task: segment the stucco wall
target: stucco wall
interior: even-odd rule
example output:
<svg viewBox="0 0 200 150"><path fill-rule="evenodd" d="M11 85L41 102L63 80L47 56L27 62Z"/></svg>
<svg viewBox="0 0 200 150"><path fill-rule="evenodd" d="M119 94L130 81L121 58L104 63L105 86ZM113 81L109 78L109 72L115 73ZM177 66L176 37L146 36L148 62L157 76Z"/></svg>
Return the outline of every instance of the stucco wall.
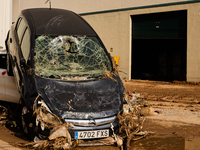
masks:
<svg viewBox="0 0 200 150"><path fill-rule="evenodd" d="M150 8L143 9L139 9L123 11L88 15L83 16L92 26L101 37L105 45L108 50L112 47L114 51L110 54L120 56L119 65L119 69L127 73L128 74L120 73L121 75L127 77L129 80L131 77L131 20L130 15L154 13L181 10L187 10L188 13L187 16L188 21L187 22L187 66L186 64L187 70L187 81L191 81L200 82L200 24L200 3L194 3L192 4L187 4L167 6Z"/></svg>
<svg viewBox="0 0 200 150"><path fill-rule="evenodd" d="M120 56L119 63L119 69L125 73L121 73L124 75L122 76L128 77L129 69L130 71L131 57L131 50L130 52L131 44L131 20L130 15L126 12L116 12L114 13L109 13L94 15L83 16L95 30L99 35L106 47L109 52L111 47L112 49L113 47L113 52L110 52L112 56Z"/></svg>
<svg viewBox="0 0 200 150"><path fill-rule="evenodd" d="M77 13L83 13L90 12L107 10L134 7L151 5L168 3L186 1L190 1L188 0L51 0L52 6L52 8L59 8L68 9L73 11ZM44 3L48 0L13 0L13 20L14 22L17 18L20 11L24 9L38 7L49 7L49 6L48 2L47 4Z"/></svg>
<svg viewBox="0 0 200 150"><path fill-rule="evenodd" d="M187 45L187 81L191 81L200 82L200 8L200 3L193 5L188 5L188 20Z"/></svg>

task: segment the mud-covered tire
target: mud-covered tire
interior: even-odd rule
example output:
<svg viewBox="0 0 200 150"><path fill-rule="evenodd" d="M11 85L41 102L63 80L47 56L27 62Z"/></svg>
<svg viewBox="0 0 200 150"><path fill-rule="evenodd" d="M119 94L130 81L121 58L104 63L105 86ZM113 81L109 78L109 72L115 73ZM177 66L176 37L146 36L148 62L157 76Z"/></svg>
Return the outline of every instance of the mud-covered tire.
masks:
<svg viewBox="0 0 200 150"><path fill-rule="evenodd" d="M27 113L27 108L24 106L22 109L21 115L22 127L24 133L27 134L28 134L28 130L27 123L25 121L25 117L24 117Z"/></svg>
<svg viewBox="0 0 200 150"><path fill-rule="evenodd" d="M21 115L21 121L22 129L26 137L31 141L33 141L33 140L35 136L35 132L34 128L35 130L34 123L33 125L30 121L30 119L27 108L25 107L27 106L23 106L22 108Z"/></svg>
<svg viewBox="0 0 200 150"><path fill-rule="evenodd" d="M9 54L7 52L7 72L8 76L13 76L13 73L12 66Z"/></svg>

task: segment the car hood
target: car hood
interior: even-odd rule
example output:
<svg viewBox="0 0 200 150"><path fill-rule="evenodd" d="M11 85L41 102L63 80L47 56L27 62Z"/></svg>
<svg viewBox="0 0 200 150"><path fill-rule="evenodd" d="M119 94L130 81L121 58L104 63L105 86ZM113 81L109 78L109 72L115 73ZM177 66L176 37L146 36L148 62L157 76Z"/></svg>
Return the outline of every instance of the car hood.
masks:
<svg viewBox="0 0 200 150"><path fill-rule="evenodd" d="M123 98L124 88L122 82L118 76L113 76L114 80L107 78L103 78L99 80L74 82L75 81L66 81L49 79L43 78L36 76L36 86L38 93L44 100L51 111L57 115L63 118L83 119L100 118L112 116L118 114L122 110L123 104Z"/></svg>

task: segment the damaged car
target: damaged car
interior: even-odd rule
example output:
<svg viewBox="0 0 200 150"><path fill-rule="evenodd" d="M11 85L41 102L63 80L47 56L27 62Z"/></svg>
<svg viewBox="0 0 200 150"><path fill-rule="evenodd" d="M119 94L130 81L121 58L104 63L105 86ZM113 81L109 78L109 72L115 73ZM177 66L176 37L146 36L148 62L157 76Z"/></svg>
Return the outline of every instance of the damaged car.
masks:
<svg viewBox="0 0 200 150"><path fill-rule="evenodd" d="M72 138L77 139L96 139L108 137L118 132L119 125L117 115L123 111L123 99L124 87L121 80L115 69L111 58L105 47L97 34L87 22L83 18L71 11L60 9L35 8L23 10L15 24L11 26L6 42L7 50L7 71L9 75L13 72L21 98L22 110L22 125L25 133L32 137L37 136L40 138L44 138L48 136L52 128L58 125L65 123L69 124L68 130Z"/></svg>

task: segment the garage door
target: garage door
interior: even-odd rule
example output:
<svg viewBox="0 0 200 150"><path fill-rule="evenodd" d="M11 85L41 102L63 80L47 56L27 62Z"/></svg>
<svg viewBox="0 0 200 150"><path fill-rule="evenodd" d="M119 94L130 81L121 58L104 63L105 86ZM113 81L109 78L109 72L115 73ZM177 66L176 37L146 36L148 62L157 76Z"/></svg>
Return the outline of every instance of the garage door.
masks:
<svg viewBox="0 0 200 150"><path fill-rule="evenodd" d="M132 73L131 75L132 79L143 79L171 81L172 80L179 80L183 81L186 80L186 55L187 49L186 51L187 37L187 10L178 11L158 13L141 15L136 15L132 16Z"/></svg>

